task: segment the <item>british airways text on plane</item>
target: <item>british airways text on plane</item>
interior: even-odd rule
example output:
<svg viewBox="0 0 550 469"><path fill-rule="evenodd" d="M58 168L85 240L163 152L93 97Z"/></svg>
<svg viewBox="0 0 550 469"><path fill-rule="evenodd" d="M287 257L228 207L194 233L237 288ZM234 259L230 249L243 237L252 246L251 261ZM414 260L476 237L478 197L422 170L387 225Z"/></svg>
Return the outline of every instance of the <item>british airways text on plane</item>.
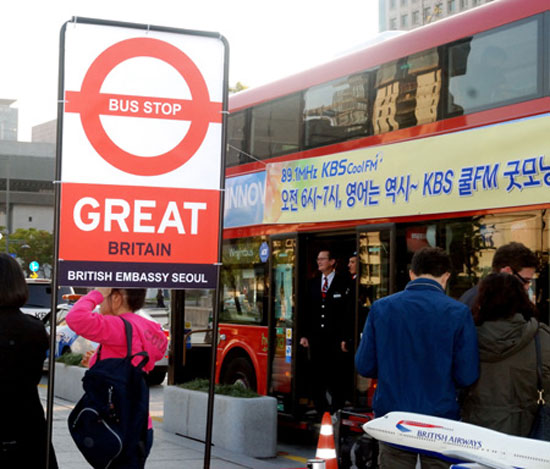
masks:
<svg viewBox="0 0 550 469"><path fill-rule="evenodd" d="M367 422L362 428L373 438L404 449L436 456L455 464L450 468L459 469L550 469L550 442L512 436L470 424L419 414L403 412L391 412L383 417Z"/></svg>

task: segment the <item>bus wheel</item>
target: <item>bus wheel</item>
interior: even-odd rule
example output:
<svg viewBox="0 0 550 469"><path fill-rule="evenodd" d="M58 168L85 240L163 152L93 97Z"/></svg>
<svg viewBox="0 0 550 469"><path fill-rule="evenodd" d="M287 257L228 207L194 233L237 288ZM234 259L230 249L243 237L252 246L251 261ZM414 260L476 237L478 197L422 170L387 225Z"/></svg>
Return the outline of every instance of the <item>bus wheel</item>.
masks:
<svg viewBox="0 0 550 469"><path fill-rule="evenodd" d="M229 364L225 373L224 372L223 384L238 384L247 389L250 389L254 391L257 389L255 372L253 367L249 360L243 357L239 357L232 360Z"/></svg>

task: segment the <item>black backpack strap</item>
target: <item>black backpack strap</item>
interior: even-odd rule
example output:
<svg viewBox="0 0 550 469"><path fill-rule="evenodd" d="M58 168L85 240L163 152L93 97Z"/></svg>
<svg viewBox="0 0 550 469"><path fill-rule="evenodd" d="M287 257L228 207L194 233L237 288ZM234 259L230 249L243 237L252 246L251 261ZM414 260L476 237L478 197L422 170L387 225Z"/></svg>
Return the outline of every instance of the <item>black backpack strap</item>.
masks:
<svg viewBox="0 0 550 469"><path fill-rule="evenodd" d="M149 356L147 352L143 351L132 355L132 349L131 351L132 343L133 331L131 323L121 316L120 317L124 323L127 343L127 354L126 358L131 359L138 356L143 358L136 366L138 369L142 369L146 365L149 360Z"/></svg>
<svg viewBox="0 0 550 469"><path fill-rule="evenodd" d="M132 346L133 332L132 326L129 321L128 321L121 316L120 317L123 322L125 327L125 331L127 346L127 353L126 358L130 358L132 354L132 349L131 351Z"/></svg>

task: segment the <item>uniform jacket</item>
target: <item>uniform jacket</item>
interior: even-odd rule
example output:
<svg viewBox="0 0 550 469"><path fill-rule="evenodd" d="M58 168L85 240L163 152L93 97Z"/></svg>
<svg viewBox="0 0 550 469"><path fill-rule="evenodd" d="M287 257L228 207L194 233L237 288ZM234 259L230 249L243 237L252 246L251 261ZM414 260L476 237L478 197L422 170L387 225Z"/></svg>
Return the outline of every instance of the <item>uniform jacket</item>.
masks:
<svg viewBox="0 0 550 469"><path fill-rule="evenodd" d="M512 318L495 321L487 321L477 328L481 363L480 377L476 384L469 390L464 400L463 419L468 422L502 432L519 436L527 436L531 428L536 410L537 391L536 358L534 336L537 331L539 323L534 319L526 321L521 314L515 314ZM546 400L550 399L550 329L541 323L539 331L543 368L543 382Z"/></svg>
<svg viewBox="0 0 550 469"><path fill-rule="evenodd" d="M10 447L12 456L17 453L13 460L0 449L0 467L11 467L45 468L45 457L46 423L44 412L39 396L37 386L40 382L43 365L49 345L48 335L41 321L12 308L0 308L0 414L2 418L0 426L0 440L4 448ZM51 468L58 468L52 450Z"/></svg>
<svg viewBox="0 0 550 469"><path fill-rule="evenodd" d="M447 296L440 284L433 280L420 277L408 283L405 290L376 301L370 310L355 360L358 373L366 377L377 378L378 382L373 404L375 414L380 417L391 411L407 411L455 419L459 418L459 406L456 398L457 388L469 386L477 380L479 373L479 362L476 331L470 311L466 306Z"/></svg>
<svg viewBox="0 0 550 469"><path fill-rule="evenodd" d="M345 320L347 312L349 284L346 278L336 273L324 299L322 298L321 289L322 276L317 277L312 280L309 285L309 301L306 307L305 321L303 323L302 336L307 337L312 348L312 353L315 353L315 348L321 347L336 351L340 350L340 342L345 339Z"/></svg>

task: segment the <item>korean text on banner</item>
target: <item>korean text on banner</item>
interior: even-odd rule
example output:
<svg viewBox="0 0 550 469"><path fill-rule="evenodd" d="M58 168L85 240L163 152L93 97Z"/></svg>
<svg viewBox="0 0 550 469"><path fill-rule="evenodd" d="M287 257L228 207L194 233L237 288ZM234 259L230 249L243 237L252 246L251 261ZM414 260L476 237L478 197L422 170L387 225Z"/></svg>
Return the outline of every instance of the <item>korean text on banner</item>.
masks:
<svg viewBox="0 0 550 469"><path fill-rule="evenodd" d="M264 223L290 223L379 218L466 211L490 208L527 205L547 202L550 185L550 145L548 139L550 115L407 142L368 148L321 157L271 164L267 165Z"/></svg>

